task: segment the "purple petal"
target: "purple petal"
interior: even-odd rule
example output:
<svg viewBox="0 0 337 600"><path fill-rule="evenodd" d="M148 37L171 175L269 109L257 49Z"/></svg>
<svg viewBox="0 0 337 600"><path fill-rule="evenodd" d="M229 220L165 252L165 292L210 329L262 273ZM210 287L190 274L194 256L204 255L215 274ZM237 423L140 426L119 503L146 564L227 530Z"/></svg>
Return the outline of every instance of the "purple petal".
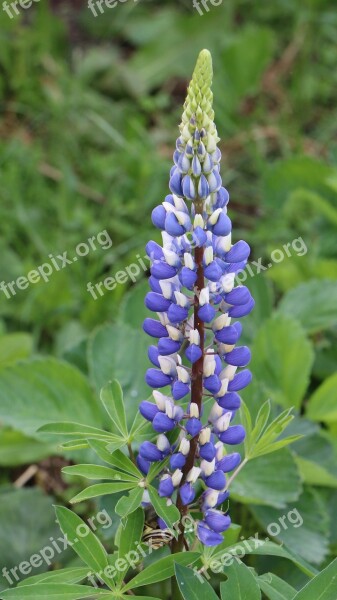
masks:
<svg viewBox="0 0 337 600"><path fill-rule="evenodd" d="M152 292L148 292L145 298L145 306L150 310L154 312L167 312L171 304L171 300L167 299L162 295L151 291Z"/></svg>
<svg viewBox="0 0 337 600"><path fill-rule="evenodd" d="M223 537L218 533L214 532L210 529L208 527L204 522L199 522L197 528L197 536L200 541L206 546L210 547L220 545L223 541Z"/></svg>
<svg viewBox="0 0 337 600"><path fill-rule="evenodd" d="M144 320L143 327L144 331L149 335L156 338L168 337L168 333L165 326L160 323L161 322L151 318L147 318Z"/></svg>
<svg viewBox="0 0 337 600"><path fill-rule="evenodd" d="M247 346L243 346L232 349L234 350L224 355L225 360L227 364L235 366L242 367L246 366L250 362L251 356L251 352Z"/></svg>
<svg viewBox="0 0 337 600"><path fill-rule="evenodd" d="M223 472L223 471L218 470L220 471L215 471L209 476L205 478L205 482L207 486L208 487L214 490L218 490L219 491L223 489L225 487L226 483L226 478Z"/></svg>
<svg viewBox="0 0 337 600"><path fill-rule="evenodd" d="M250 248L248 244L244 241L240 240L232 246L232 247L227 253L225 259L227 262L234 263L243 261L248 259L250 252Z"/></svg>
<svg viewBox="0 0 337 600"><path fill-rule="evenodd" d="M148 401L142 401L139 406L139 410L143 417L149 421L153 421L154 418L159 411L157 405Z"/></svg>
<svg viewBox="0 0 337 600"><path fill-rule="evenodd" d="M214 531L218 533L224 532L225 530L229 528L231 524L231 520L229 516L224 514L219 511L210 509L205 514L205 521L208 526Z"/></svg>
<svg viewBox="0 0 337 600"><path fill-rule="evenodd" d="M247 368L239 373L235 374L234 379L229 382L228 387L228 391L232 392L234 391L238 391L248 386L252 379L252 374Z"/></svg>
<svg viewBox="0 0 337 600"><path fill-rule="evenodd" d="M246 433L244 427L240 425L235 425L231 426L225 431L220 434L219 438L222 442L227 444L234 445L242 443L245 438Z"/></svg>
<svg viewBox="0 0 337 600"><path fill-rule="evenodd" d="M239 465L241 461L241 457L239 453L235 452L225 456L219 461L217 462L216 467L217 469L222 471L226 473L231 471L235 469Z"/></svg>
<svg viewBox="0 0 337 600"><path fill-rule="evenodd" d="M148 385L153 388L160 388L170 384L171 382L171 378L170 376L165 374L159 369L149 368L146 373L145 380Z"/></svg>

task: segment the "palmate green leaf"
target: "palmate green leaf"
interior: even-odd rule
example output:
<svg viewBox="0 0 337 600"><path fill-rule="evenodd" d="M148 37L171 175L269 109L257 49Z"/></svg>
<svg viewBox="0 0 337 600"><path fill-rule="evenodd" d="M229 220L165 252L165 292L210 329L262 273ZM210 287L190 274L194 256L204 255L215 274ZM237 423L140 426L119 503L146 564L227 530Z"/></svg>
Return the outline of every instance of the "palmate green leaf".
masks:
<svg viewBox="0 0 337 600"><path fill-rule="evenodd" d="M118 449L113 452L110 452L105 442L98 440L89 440L89 445L103 461L113 466L134 476L139 479L143 479L144 476L134 463L122 451Z"/></svg>
<svg viewBox="0 0 337 600"><path fill-rule="evenodd" d="M144 489L140 487L138 487L133 490L131 490L128 496L124 496L120 498L116 505L115 510L117 514L123 518L125 517L137 509L140 505L143 497Z"/></svg>
<svg viewBox="0 0 337 600"><path fill-rule="evenodd" d="M129 439L130 443L134 441L140 442L146 440L150 441L155 438L155 433L152 426L151 422L145 420L138 410L135 417L129 433Z"/></svg>
<svg viewBox="0 0 337 600"><path fill-rule="evenodd" d="M261 600L261 591L251 570L241 561L234 561L232 565L223 567L223 571L227 577L227 581L220 584L221 600L231 600L233 597L236 600Z"/></svg>
<svg viewBox="0 0 337 600"><path fill-rule="evenodd" d="M180 513L177 507L173 504L168 506L166 498L161 498L158 494L157 490L151 486L148 489L149 494L152 505L157 515L163 519L169 529L171 529L175 536L177 538L178 532L174 526L179 521L180 517Z"/></svg>
<svg viewBox="0 0 337 600"><path fill-rule="evenodd" d="M127 427L125 410L123 398L123 391L118 381L114 380L101 389L100 397L104 407L112 421L113 425L113 432L126 438L128 437L128 429Z"/></svg>
<svg viewBox="0 0 337 600"><path fill-rule="evenodd" d="M258 413L253 428L251 417L247 406L243 401L240 409L242 422L247 432L244 444L245 452L245 458L248 460L277 451L302 438L302 434L296 434L278 439L284 431L290 424L295 417L291 414L291 408L284 411L280 414L268 425L268 421L270 414L270 402L269 400L263 404Z"/></svg>
<svg viewBox="0 0 337 600"><path fill-rule="evenodd" d="M133 482L137 482L138 480L135 476L103 466L99 465L91 464L83 464L79 465L73 465L65 467L62 470L63 473L70 475L76 475L90 479L96 480L103 479L125 481Z"/></svg>
<svg viewBox="0 0 337 600"><path fill-rule="evenodd" d="M117 436L112 434L107 431L100 429L91 426L73 422L52 422L54 423L49 423L39 428L38 432L41 433L55 434L56 435L77 437L83 437L87 439L95 439L104 440L108 442L116 439Z"/></svg>
<svg viewBox="0 0 337 600"><path fill-rule="evenodd" d="M197 575L193 569L184 566L177 563L175 566L175 573L179 588L184 599L185 600L199 600L202 598L206 598L209 600L220 600L209 583L203 578Z"/></svg>
<svg viewBox="0 0 337 600"><path fill-rule="evenodd" d="M141 539L144 525L144 509L138 508L128 515L126 519L121 522L121 529L119 537L118 550L118 559L124 559L131 551L130 558L137 556L133 554ZM129 569L131 565L127 564L124 570L118 570L118 578L119 582L123 580L126 573ZM140 561L143 557L138 554Z"/></svg>
<svg viewBox="0 0 337 600"><path fill-rule="evenodd" d="M159 473L165 469L169 462L169 458L165 458L164 460L157 462L151 464L149 471L146 478L148 482L152 481L156 478Z"/></svg>
<svg viewBox="0 0 337 600"><path fill-rule="evenodd" d="M271 556L275 556L287 559L291 561L304 573L311 578L317 574L317 570L294 552L279 545L271 541L252 537L245 540L241 541L229 547L224 550L218 551L211 557L210 561L203 561L207 570L209 568L216 573L220 573L224 564L228 565L233 564L237 557L241 558L247 555Z"/></svg>
<svg viewBox="0 0 337 600"><path fill-rule="evenodd" d="M121 591L124 593L128 590L137 588L141 586L148 585L166 580L174 575L175 563L178 563L186 566L194 563L200 556L200 554L196 552L182 552L180 553L172 554L159 560L147 567L140 573L138 574L123 587Z"/></svg>
<svg viewBox="0 0 337 600"><path fill-rule="evenodd" d="M255 338L252 347L252 370L258 381L262 383L269 397L286 408L292 406L299 409L309 382L309 378L314 357L312 344L298 322L288 316L278 313L263 323Z"/></svg>
<svg viewBox="0 0 337 600"><path fill-rule="evenodd" d="M44 600L80 600L85 598L89 598L93 600L97 598L107 598L111 597L111 593L106 590L100 590L88 586L73 584L51 583L42 583L28 586L22 586L2 592L2 596L4 600L21 600L30 599L35 600L39 599Z"/></svg>
<svg viewBox="0 0 337 600"><path fill-rule="evenodd" d="M73 440L65 442L62 443L58 445L59 448L66 451L76 450L85 449L89 448L89 441L83 438L81 439Z"/></svg>
<svg viewBox="0 0 337 600"><path fill-rule="evenodd" d="M86 500L97 497L120 492L126 491L138 486L138 482L136 480L135 483L131 482L119 482L107 483L95 484L86 488L71 499L71 503L74 504Z"/></svg>
<svg viewBox="0 0 337 600"><path fill-rule="evenodd" d="M300 591L296 594L293 600L336 600L337 596L337 558L324 569Z"/></svg>
<svg viewBox="0 0 337 600"><path fill-rule="evenodd" d="M337 407L336 400L337 378L337 372L324 381L315 391L309 399L306 408L306 416L315 421L329 423L333 423L337 421Z"/></svg>
<svg viewBox="0 0 337 600"><path fill-rule="evenodd" d="M284 448L270 455L264 455L249 461L239 473L230 485L231 493L231 497L236 499L243 503L266 505L282 508L288 503L297 500L302 490L301 480L299 474L298 468L291 453L288 448ZM286 480L287 485L283 484Z"/></svg>
<svg viewBox="0 0 337 600"><path fill-rule="evenodd" d="M78 583L82 581L87 578L88 574L88 567L69 567L55 571L51 571L30 577L26 578L22 581L18 583L18 587L28 585L32 585L38 583Z"/></svg>
<svg viewBox="0 0 337 600"><path fill-rule="evenodd" d="M270 600L293 600L296 593L296 589L280 578L272 573L266 573L261 576L257 577L257 581L262 591L267 597Z"/></svg>
<svg viewBox="0 0 337 600"><path fill-rule="evenodd" d="M110 588L111 584L109 579L105 577L102 572L108 564L108 556L103 546L87 524L77 515L65 507L60 506L56 506L56 515L61 529L64 534L72 545L73 549L76 553L88 566L94 573L98 574Z"/></svg>

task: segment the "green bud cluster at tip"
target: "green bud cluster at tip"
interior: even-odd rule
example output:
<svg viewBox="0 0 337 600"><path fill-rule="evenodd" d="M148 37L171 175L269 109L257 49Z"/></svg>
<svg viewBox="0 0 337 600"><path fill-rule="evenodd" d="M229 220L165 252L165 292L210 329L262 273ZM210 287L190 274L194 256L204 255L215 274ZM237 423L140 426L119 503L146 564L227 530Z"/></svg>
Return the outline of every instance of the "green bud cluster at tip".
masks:
<svg viewBox="0 0 337 600"><path fill-rule="evenodd" d="M184 110L180 127L181 135L186 142L191 138L196 128L200 130L203 128L208 136L212 146L215 146L219 140L214 122L213 95L211 88L213 74L211 53L206 48L200 52L198 57L191 81L188 88L187 95L184 105ZM209 151L213 150L210 146Z"/></svg>

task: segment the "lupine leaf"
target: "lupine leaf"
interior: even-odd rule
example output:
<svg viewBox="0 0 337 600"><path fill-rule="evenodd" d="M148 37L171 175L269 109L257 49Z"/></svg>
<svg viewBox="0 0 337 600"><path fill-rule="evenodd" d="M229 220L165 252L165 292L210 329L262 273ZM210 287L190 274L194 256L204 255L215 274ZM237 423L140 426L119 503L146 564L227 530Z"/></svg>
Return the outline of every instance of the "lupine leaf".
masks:
<svg viewBox="0 0 337 600"><path fill-rule="evenodd" d="M199 558L200 554L196 552L183 552L179 553L173 554L159 560L147 567L140 573L136 575L133 579L132 578L122 590L123 594L128 590L137 588L138 587L162 581L169 578L174 575L175 563L178 563L184 565L189 565L194 563Z"/></svg>
<svg viewBox="0 0 337 600"><path fill-rule="evenodd" d="M119 434L127 438L128 434L123 396L123 391L118 381L114 380L102 388L100 396L103 405L111 419L114 426L113 431L114 433Z"/></svg>
<svg viewBox="0 0 337 600"><path fill-rule="evenodd" d="M257 578L257 581L263 593L266 595L269 600L293 600L296 593L296 589L280 578L272 573L267 573Z"/></svg>
<svg viewBox="0 0 337 600"><path fill-rule="evenodd" d="M231 600L233 597L236 600L261 600L261 592L259 587L253 574L247 566L242 561L235 560L231 566L224 566L222 570L227 576L227 581L220 584L221 598L223 600Z"/></svg>
<svg viewBox="0 0 337 600"><path fill-rule="evenodd" d="M138 484L136 480L135 483L127 482L119 482L107 483L95 484L86 488L71 499L71 503L76 503L88 499L129 490L137 486Z"/></svg>
<svg viewBox="0 0 337 600"><path fill-rule="evenodd" d="M174 526L178 521L180 517L179 511L175 505L167 505L167 499L159 496L157 491L154 487L149 487L148 489L151 502L156 513L163 519L167 526L175 535L177 538L177 533L175 530Z"/></svg>
<svg viewBox="0 0 337 600"><path fill-rule="evenodd" d="M73 584L51 583L42 583L29 586L24 586L12 589L9 589L1 593L4 600L24 600L28 598L35 600L36 599L47 600L80 600L86 598L94 599L104 597L106 598L111 597L111 593L106 590L100 590L88 586Z"/></svg>
<svg viewBox="0 0 337 600"><path fill-rule="evenodd" d="M136 552L136 547L140 541L142 536L144 524L144 510L138 507L136 510L128 515L124 522L122 521L119 539L118 558L124 559L130 551ZM118 578L120 582L130 567L128 564L125 570L120 570ZM142 560L143 558L138 552L139 559Z"/></svg>
<svg viewBox="0 0 337 600"><path fill-rule="evenodd" d="M62 470L63 473L70 475L76 475L90 479L98 480L101 479L109 479L114 480L134 482L138 480L133 476L120 471L115 470L108 467L99 465L91 464L83 464L79 465L73 465L65 467Z"/></svg>
<svg viewBox="0 0 337 600"><path fill-rule="evenodd" d="M318 574L318 575L296 594L293 600L336 600L337 594L337 559L336 559Z"/></svg>
<svg viewBox="0 0 337 600"><path fill-rule="evenodd" d="M77 515L67 508L60 506L56 506L56 515L62 531L72 545L73 549L78 555L89 567L95 573L100 573L108 564L108 557L106 552L100 541L90 529L88 525ZM104 575L100 576L105 580ZM82 529L83 532L81 536Z"/></svg>
<svg viewBox="0 0 337 600"><path fill-rule="evenodd" d="M272 422L267 425L270 412L270 403L268 400L261 408L256 418L254 427L252 427L250 414L247 406L242 402L240 411L243 424L247 432L246 439L244 444L245 450L245 458L249 460L277 451L302 438L302 434L296 434L278 439L284 431L290 424L295 417L291 414L291 409L286 409L275 418Z"/></svg>
<svg viewBox="0 0 337 600"><path fill-rule="evenodd" d="M57 571L51 571L30 577L25 579L19 583L18 582L18 587L26 585L32 585L38 583L52 583L56 582L67 583L78 583L87 578L88 572L88 567L67 567L69 568L64 568Z"/></svg>
<svg viewBox="0 0 337 600"><path fill-rule="evenodd" d="M67 436L78 436L86 438L106 440L107 441L111 441L117 437L107 431L86 425L78 423L72 422L55 422L53 423L49 423L41 427L38 431L40 433L46 433Z"/></svg>
<svg viewBox="0 0 337 600"><path fill-rule="evenodd" d="M143 479L143 474L139 470L135 464L131 461L129 457L124 454L121 450L116 450L111 453L107 448L106 443L99 440L89 440L89 445L97 454L101 459L109 464L118 468L128 473L133 475L139 479Z"/></svg>
<svg viewBox="0 0 337 600"><path fill-rule="evenodd" d="M184 566L177 563L175 566L175 573L179 588L184 599L185 600L200 600L200 598L206 598L209 600L220 600L209 583L202 576L198 576L193 569Z"/></svg>
<svg viewBox="0 0 337 600"><path fill-rule="evenodd" d="M116 513L123 518L125 517L137 509L141 505L144 489L140 487L137 487L128 494L128 496L124 496L120 498L116 505L115 510Z"/></svg>

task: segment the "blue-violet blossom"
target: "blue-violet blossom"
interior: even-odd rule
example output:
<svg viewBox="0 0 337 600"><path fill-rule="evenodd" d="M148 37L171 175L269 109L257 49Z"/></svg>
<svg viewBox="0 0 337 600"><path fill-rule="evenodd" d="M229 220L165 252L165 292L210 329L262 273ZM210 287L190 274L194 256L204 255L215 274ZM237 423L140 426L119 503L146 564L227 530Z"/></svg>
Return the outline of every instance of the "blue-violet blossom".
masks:
<svg viewBox="0 0 337 600"><path fill-rule="evenodd" d="M236 319L243 317L253 309L254 301L247 287L236 284L235 275L245 267L250 251L248 244L242 240L232 243L232 224L227 212L229 194L222 184L219 165L221 156L215 124L211 90L212 68L210 52L203 50L199 56L187 94L169 180L170 194L152 211L152 222L162 233L162 245L150 240L146 249L151 262L150 290L145 299L146 307L157 314L155 318L146 318L143 327L154 343L149 347L148 356L153 366L146 372L146 381L153 390L153 400L140 403L140 412L158 434L156 443L144 442L139 449L138 466L146 474L153 462L169 457L169 462L160 477L158 493L170 502L175 499L183 516L198 495L203 517L196 529L199 540L208 547L222 543L222 534L230 525L230 517L219 508L228 497L226 475L240 464L241 458L239 452L232 452L230 448L244 441L245 431L242 425L232 423L240 403L239 392L251 382L251 373L246 367L251 358L248 347L238 345L242 327ZM210 413L203 415L203 399L205 395L212 398Z"/></svg>

